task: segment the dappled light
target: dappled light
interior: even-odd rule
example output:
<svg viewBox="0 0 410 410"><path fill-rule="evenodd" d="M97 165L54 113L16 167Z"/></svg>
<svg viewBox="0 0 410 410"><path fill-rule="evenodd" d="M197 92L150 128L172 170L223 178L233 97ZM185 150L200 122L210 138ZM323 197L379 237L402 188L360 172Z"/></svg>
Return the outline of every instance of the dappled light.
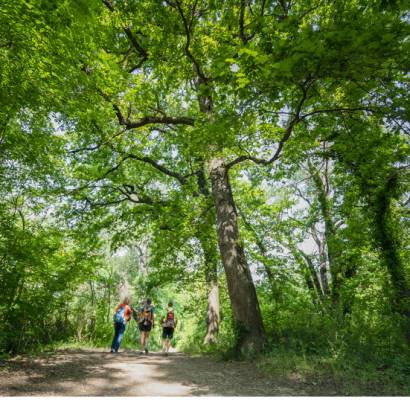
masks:
<svg viewBox="0 0 410 410"><path fill-rule="evenodd" d="M156 353L146 356L130 351L122 352L114 356L102 351L80 350L82 351L66 351L33 359L17 360L10 362L7 373L0 374L0 395L15 396L15 395L42 396L64 395L71 396L206 396L224 395L231 396L244 395L253 396L306 394L301 383L285 382L281 385L272 380L267 379L250 364L242 363L223 363L200 357L189 357L176 353L166 357L162 354ZM253 382L249 381L249 371L253 374Z"/></svg>

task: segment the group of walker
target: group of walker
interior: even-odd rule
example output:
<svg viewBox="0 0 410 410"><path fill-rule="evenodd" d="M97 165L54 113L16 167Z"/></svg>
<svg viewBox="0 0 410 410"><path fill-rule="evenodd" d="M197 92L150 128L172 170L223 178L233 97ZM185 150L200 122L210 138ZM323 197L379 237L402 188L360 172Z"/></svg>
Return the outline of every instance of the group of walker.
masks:
<svg viewBox="0 0 410 410"><path fill-rule="evenodd" d="M154 307L150 298L146 299L141 307L137 309L133 308L130 304L130 300L127 296L117 307L114 314L114 336L111 348L111 353L117 353L128 322L133 318L136 320L140 333L140 342L142 351L148 354L148 344L150 332L154 326L155 322ZM174 334L174 330L177 324L175 317L174 307L172 302L169 302L165 313L161 319L161 323L163 330L162 334L163 344L163 351L167 356L171 345L171 340Z"/></svg>

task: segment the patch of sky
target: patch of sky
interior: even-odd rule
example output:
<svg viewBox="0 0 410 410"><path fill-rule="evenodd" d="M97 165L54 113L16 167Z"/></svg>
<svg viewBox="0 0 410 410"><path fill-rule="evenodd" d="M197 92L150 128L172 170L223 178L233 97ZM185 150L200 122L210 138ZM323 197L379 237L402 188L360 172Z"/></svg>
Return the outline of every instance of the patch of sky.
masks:
<svg viewBox="0 0 410 410"><path fill-rule="evenodd" d="M233 63L232 65L231 63L230 69L233 73L237 73L240 69L239 65L237 63Z"/></svg>
<svg viewBox="0 0 410 410"><path fill-rule="evenodd" d="M54 135L59 136L64 136L66 133L75 131L76 123L75 121L64 118L63 114L56 112L51 112L48 117L52 127Z"/></svg>

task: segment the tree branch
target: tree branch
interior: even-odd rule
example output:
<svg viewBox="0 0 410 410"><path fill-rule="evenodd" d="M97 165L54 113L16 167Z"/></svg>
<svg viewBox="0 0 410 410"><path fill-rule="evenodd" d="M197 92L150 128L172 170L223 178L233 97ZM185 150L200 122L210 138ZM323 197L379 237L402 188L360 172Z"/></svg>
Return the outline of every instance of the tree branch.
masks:
<svg viewBox="0 0 410 410"><path fill-rule="evenodd" d="M123 30L126 34L130 42L137 52L143 57L144 61L147 59L148 55L148 53L139 43L129 27L124 27Z"/></svg>
<svg viewBox="0 0 410 410"><path fill-rule="evenodd" d="M262 159L247 155L238 157L227 165L227 169L228 169L237 164L246 160L250 160L257 164L264 165L269 165L278 159L283 149L283 147L286 142L291 136L295 125L299 123L303 119L299 116L304 103L308 97L308 91L309 87L314 83L307 80L301 85L302 93L302 97L298 103L294 117L290 122L284 133L283 137L280 141L277 149L273 156L269 159Z"/></svg>
<svg viewBox="0 0 410 410"><path fill-rule="evenodd" d="M132 159L149 164L164 174L174 178L178 180L178 182L182 185L186 184L187 180L185 176L171 170L160 164L151 158L147 156L140 156L135 154L129 153L119 150L110 144L112 150L124 156L123 157L120 162L116 166L105 173L105 175L112 172L119 167L122 163L128 159Z"/></svg>
<svg viewBox="0 0 410 410"><path fill-rule="evenodd" d="M209 80L204 74L198 62L193 55L190 50L191 36L191 30L193 21L194 13L195 15L196 1L192 11L192 18L189 23L182 9L181 4L179 0L175 0L175 3L169 0L165 0L168 5L172 7L177 9L180 16L183 22L184 27L187 40L185 46L185 52L187 56L192 62L194 66L196 73L205 84L207 84Z"/></svg>
<svg viewBox="0 0 410 410"><path fill-rule="evenodd" d="M376 112L377 108L367 107L338 107L326 109L320 109L309 112L305 114L301 115L301 111L304 103L307 99L307 94L309 87L314 83L310 83L307 79L301 87L303 92L302 97L297 107L296 112L293 118L286 129L282 138L279 142L278 148L274 154L270 159L264 159L258 158L248 155L244 155L237 158L227 165L228 169L235 165L244 161L249 160L260 165L269 165L277 160L283 149L283 146L290 137L295 126L300 122L311 116L318 114L336 112L348 112L363 111Z"/></svg>
<svg viewBox="0 0 410 410"><path fill-rule="evenodd" d="M106 5L108 9L112 12L114 11L114 7L110 0L102 0L102 2Z"/></svg>
<svg viewBox="0 0 410 410"><path fill-rule="evenodd" d="M245 10L246 0L241 0L240 3L240 7L239 26L239 35L241 39L244 44L247 44L248 40L246 34L245 36L244 28L244 24Z"/></svg>
<svg viewBox="0 0 410 410"><path fill-rule="evenodd" d="M119 131L110 137L106 141L102 141L99 143L93 146L79 148L68 151L68 154L75 154L80 152L89 151L95 151L102 147L104 145L109 144L111 140L122 134L127 130L125 129Z"/></svg>
<svg viewBox="0 0 410 410"><path fill-rule="evenodd" d="M254 34L246 35L245 31L244 22L245 17L246 5L247 0L241 0L240 5L239 26L239 36L243 43L246 45L250 39L251 40L254 36Z"/></svg>
<svg viewBox="0 0 410 410"><path fill-rule="evenodd" d="M149 124L155 124L178 125L194 125L194 120L193 118L181 116L182 117L171 117L164 115L160 117L152 116L146 116L142 118L137 121L130 121L125 118L117 104L113 103L113 107L117 117L120 124L121 125L125 126L127 130L132 129L139 128Z"/></svg>
<svg viewBox="0 0 410 410"><path fill-rule="evenodd" d="M149 197L145 195L142 195L135 190L135 187L130 185L125 184L121 187L116 187L117 190L126 197L129 201L137 204L158 205L165 205L167 201L156 201Z"/></svg>
<svg viewBox="0 0 410 410"><path fill-rule="evenodd" d="M137 52L142 58L138 65L140 67L145 61L148 57L148 52L141 46L136 37L132 32L130 28L131 27L123 26L123 30L125 33L130 43ZM110 0L102 0L103 4L112 12L116 11L115 10L114 6Z"/></svg>

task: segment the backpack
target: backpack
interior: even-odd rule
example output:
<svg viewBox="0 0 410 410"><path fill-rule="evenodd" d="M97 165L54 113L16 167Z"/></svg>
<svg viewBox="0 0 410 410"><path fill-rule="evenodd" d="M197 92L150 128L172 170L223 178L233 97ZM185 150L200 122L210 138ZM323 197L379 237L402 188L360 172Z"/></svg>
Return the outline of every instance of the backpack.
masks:
<svg viewBox="0 0 410 410"><path fill-rule="evenodd" d="M174 327L175 325L175 321L174 312L173 310L169 310L167 311L166 320L166 327Z"/></svg>
<svg viewBox="0 0 410 410"><path fill-rule="evenodd" d="M114 314L113 321L114 319L114 323L119 323L124 324L126 323L125 314L125 307L124 305L120 305L117 309L117 310Z"/></svg>
<svg viewBox="0 0 410 410"><path fill-rule="evenodd" d="M140 319L140 323L142 323L143 322L145 324L152 322L152 306L144 305L141 312Z"/></svg>

